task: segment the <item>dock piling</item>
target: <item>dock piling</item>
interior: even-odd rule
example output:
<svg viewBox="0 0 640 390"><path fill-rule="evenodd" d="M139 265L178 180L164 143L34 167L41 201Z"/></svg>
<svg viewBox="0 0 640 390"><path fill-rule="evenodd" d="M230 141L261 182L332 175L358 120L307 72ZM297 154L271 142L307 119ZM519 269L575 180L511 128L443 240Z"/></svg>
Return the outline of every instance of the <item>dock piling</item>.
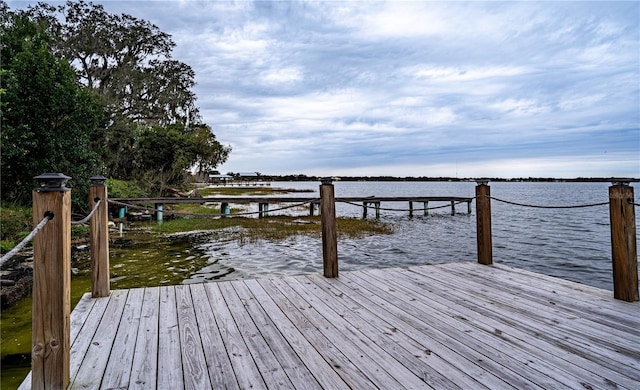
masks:
<svg viewBox="0 0 640 390"><path fill-rule="evenodd" d="M34 260L32 323L32 388L37 389L54 388L63 389L68 387L70 376L70 306L71 212L71 191L64 185L71 178L60 173L48 173L34 177L39 183L39 188L33 190L33 215L34 227L43 217L48 215L50 219L33 241Z"/></svg>
<svg viewBox="0 0 640 390"><path fill-rule="evenodd" d="M106 178L101 176L95 176L90 179L92 183L89 189L89 203L92 210L98 201L101 201L94 215L90 220L90 234L92 289L92 294L93 298L110 296L109 253L108 220L108 191L105 184Z"/></svg>
<svg viewBox="0 0 640 390"><path fill-rule="evenodd" d="M328 278L334 278L338 277L337 234L336 221L334 187L330 179L323 179L320 186L322 239L323 259L324 276Z"/></svg>
<svg viewBox="0 0 640 390"><path fill-rule="evenodd" d="M488 180L476 180L477 184L475 192L476 196L476 206L477 236L477 248L478 262L485 265L492 265L492 246L491 223L490 187L488 185Z"/></svg>
<svg viewBox="0 0 640 390"><path fill-rule="evenodd" d="M634 196L633 188L625 181L615 181L609 188L610 221L611 231L612 258L614 293L614 298L630 302L640 300L638 286L638 274Z"/></svg>

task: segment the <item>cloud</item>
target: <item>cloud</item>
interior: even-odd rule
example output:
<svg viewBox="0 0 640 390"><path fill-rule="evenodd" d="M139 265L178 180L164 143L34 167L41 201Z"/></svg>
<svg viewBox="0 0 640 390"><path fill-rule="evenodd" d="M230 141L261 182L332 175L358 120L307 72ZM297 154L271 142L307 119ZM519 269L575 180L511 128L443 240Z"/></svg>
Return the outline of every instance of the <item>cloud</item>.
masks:
<svg viewBox="0 0 640 390"><path fill-rule="evenodd" d="M175 57L194 67L198 84L195 90L203 120L212 127L218 139L234 148L222 171L259 171L266 174L303 173L325 175L454 175L475 176L640 176L640 2L405 2L389 1L367 2L337 1L301 2L261 1L136 1L99 1L109 12L128 13L156 24L176 40ZM9 1L10 8L27 5L22 1Z"/></svg>

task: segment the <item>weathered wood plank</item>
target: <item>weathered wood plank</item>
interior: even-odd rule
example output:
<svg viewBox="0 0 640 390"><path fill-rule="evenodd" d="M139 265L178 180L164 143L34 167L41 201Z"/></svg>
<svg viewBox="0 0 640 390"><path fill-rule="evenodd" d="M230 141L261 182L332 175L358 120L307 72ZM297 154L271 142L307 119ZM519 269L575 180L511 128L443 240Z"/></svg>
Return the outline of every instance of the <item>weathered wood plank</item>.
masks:
<svg viewBox="0 0 640 390"><path fill-rule="evenodd" d="M349 389L347 385L333 369L331 362L326 360L316 347L305 338L305 335L288 318L282 308L277 305L275 300L270 296L256 280L246 280L244 283L263 308L274 325L287 341L292 349L303 362L321 386L326 389Z"/></svg>
<svg viewBox="0 0 640 390"><path fill-rule="evenodd" d="M182 356L180 348L180 339L178 319L178 313L174 286L164 286L160 288L159 326L158 331L158 358L157 387L162 388L180 389L184 387L184 383L182 363Z"/></svg>
<svg viewBox="0 0 640 390"><path fill-rule="evenodd" d="M129 385L129 389L151 389L156 388L157 382L158 363L159 329L160 288L146 288L144 291L141 314L135 346L132 367L131 379Z"/></svg>
<svg viewBox="0 0 640 390"><path fill-rule="evenodd" d="M471 303L468 307L451 301L427 290L433 286L422 283L424 279L420 278L413 279L410 271L404 271L401 277L377 274L378 278L383 278L390 281L401 290L409 290L411 294L416 294L417 298L424 304L434 308L448 318L457 318L472 326L498 337L508 343L504 346L509 350L516 348L521 349L532 358L551 365L551 370L557 371L556 375L560 375L558 382L563 382L567 387L572 378L580 378L579 383L572 384L581 386L585 384L600 388L615 388L615 383L622 385L631 385L630 381L619 374L580 356L572 353L566 349L540 338L539 334L545 330L538 327L528 332L499 316L495 318L473 310L477 308Z"/></svg>
<svg viewBox="0 0 640 390"><path fill-rule="evenodd" d="M557 318L553 317L549 318L539 312L537 308L530 308L526 302L519 302L514 299L493 298L488 286L484 286L483 296L473 295L475 290L468 281L457 280L453 274L449 273L439 274L437 270L431 268L427 274L418 269L412 269L412 271L430 279L424 281L432 286L437 291L447 293L447 300L453 303L458 303L466 306L489 317L507 320L515 324L520 329L525 329L548 341L596 363L624 375L631 373L636 376L639 370L630 368L640 363L634 356L639 352L628 349L631 344L617 348L609 348L602 345L609 343L604 340L591 340L581 332L575 330L570 319L562 318L560 311ZM623 355L618 351L627 351Z"/></svg>
<svg viewBox="0 0 640 390"><path fill-rule="evenodd" d="M311 308L307 305L298 306L289 300L287 294L280 291L274 284L274 280L257 280L259 284L269 295L287 317L304 336L314 349L318 351L327 362L350 388L359 389L373 389L377 388L372 379L362 372L326 335L306 316L302 312Z"/></svg>
<svg viewBox="0 0 640 390"><path fill-rule="evenodd" d="M180 346L182 357L182 366L184 382L184 388L196 390L202 389L211 388L211 385L205 360L204 353L196 318L189 285L175 286L176 294L176 300L178 312L178 320L180 340Z"/></svg>
<svg viewBox="0 0 640 390"><path fill-rule="evenodd" d="M522 375L520 364L516 364L510 361L509 357L476 341L469 342L464 332L449 329L449 326L438 320L439 313L435 311L427 312L417 310L412 305L413 301L397 298L384 289L370 284L369 277L359 273L347 275L346 279L357 284L362 292L366 294L377 305L382 307L429 338L436 341L439 345L447 346L450 351L443 349L438 350L438 353L445 354L446 358L473 372L473 376L482 384L490 388L503 388L508 385L518 388L542 388L534 382Z"/></svg>
<svg viewBox="0 0 640 390"><path fill-rule="evenodd" d="M433 388L412 372L401 362L387 349L382 347L377 344L385 333L365 327L361 318L355 318L354 322L359 324L355 326L344 318L349 315L353 315L353 312L347 309L339 310L339 305L335 305L330 301L326 302L317 295L322 291L307 278L286 278L287 284L312 306L347 339L360 339L359 347L369 358L379 364L404 388Z"/></svg>
<svg viewBox="0 0 640 390"><path fill-rule="evenodd" d="M260 372L235 322L228 306L223 297L218 284L206 284L205 287L212 308L216 314L215 317L220 333L228 354L239 385L241 389L256 388L267 388Z"/></svg>
<svg viewBox="0 0 640 390"><path fill-rule="evenodd" d="M294 389L321 389L321 387L305 365L289 344L288 340L280 333L260 304L247 287L244 282L239 281L232 283L239 300L235 303L243 306L250 317L245 318L251 320L264 339L267 345L271 350L277 360L291 382Z"/></svg>
<svg viewBox="0 0 640 390"><path fill-rule="evenodd" d="M217 313L216 309L211 306L203 284L193 284L191 287L191 292L205 358L208 368L211 385L215 389L221 388L228 389L239 389L238 384L228 354L216 323L215 317Z"/></svg>
<svg viewBox="0 0 640 390"><path fill-rule="evenodd" d="M71 385L72 389L95 389L100 387L102 377L104 373L123 311L128 294L128 290L119 290L111 293L110 298L99 298L99 300L108 299L108 302L98 326L93 337L88 345L87 351L80 365L76 375Z"/></svg>
<svg viewBox="0 0 640 390"><path fill-rule="evenodd" d="M298 307L310 323L318 329L331 342L356 366L368 377L373 379L377 386L384 388L403 388L394 376L378 361L372 357L372 354L367 345L366 341L352 335L342 333L342 329L336 328L337 318L332 318L328 319L317 310L322 310L304 299L297 290L292 288L283 280L272 280L273 284L294 304Z"/></svg>
<svg viewBox="0 0 640 390"><path fill-rule="evenodd" d="M247 312L242 302L237 295L232 283L219 284L220 290L242 337L265 382L272 386L279 388L287 388L292 389L294 387L271 349Z"/></svg>
<svg viewBox="0 0 640 390"><path fill-rule="evenodd" d="M121 389L128 388L130 379L136 341L140 319L144 290L142 289L133 289L129 291L123 313L120 321L106 369L104 373L101 388L112 389Z"/></svg>
<svg viewBox="0 0 640 390"><path fill-rule="evenodd" d="M487 285L474 281L462 274L442 271L440 267L434 267L428 272L431 276L439 274L449 282L456 280L455 285L465 284L458 289L467 289L469 294L482 288L483 294L487 295L486 300L494 307L505 307L505 314L519 314L523 316L522 322L524 326L528 324L545 324L550 325L549 332L558 332L558 336L563 338L574 337L578 340L574 348L588 348L590 355L595 356L608 356L607 360L616 359L623 370L625 365L638 371L640 367L640 354L629 350L626 345L633 344L640 345L640 337L630 332L621 332L616 329L608 327L598 327L597 324L579 315L574 315L561 308L557 308L552 305L544 305L522 297L516 293L505 293L504 289L494 285ZM610 354L611 349L624 352L614 357ZM486 297L478 297L480 301ZM415 272L424 272L422 269Z"/></svg>
<svg viewBox="0 0 640 390"><path fill-rule="evenodd" d="M398 318L380 308L360 293L358 288L353 288L342 281L330 282L324 278L309 274L308 278L316 285L322 289L324 294L318 293L319 298L343 308L345 320L349 321L352 325L370 333L381 332L382 336L373 340L383 348L391 353L416 375L435 388L480 388L484 387L464 371L452 364L430 348L423 334L401 322Z"/></svg>

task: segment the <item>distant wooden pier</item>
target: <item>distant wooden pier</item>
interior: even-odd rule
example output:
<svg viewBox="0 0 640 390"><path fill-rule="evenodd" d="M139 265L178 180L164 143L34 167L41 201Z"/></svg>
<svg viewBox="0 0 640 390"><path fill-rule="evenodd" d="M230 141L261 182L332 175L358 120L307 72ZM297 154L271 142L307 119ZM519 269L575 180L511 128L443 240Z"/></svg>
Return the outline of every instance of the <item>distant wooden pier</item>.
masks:
<svg viewBox="0 0 640 390"><path fill-rule="evenodd" d="M608 291L500 265L487 266L474 263L453 263L406 268L342 272L339 279L312 275L112 291L111 296L94 299L85 294L71 315L71 389L157 388L186 389L237 388L345 389L352 388L518 389L597 388L637 389L640 381L640 302L631 303L613 299ZM30 389L30 377L19 388Z"/></svg>
<svg viewBox="0 0 640 390"><path fill-rule="evenodd" d="M219 203L222 214L229 214L229 204L246 204L257 203L260 217L268 216L269 205L292 203L309 203L309 211L312 216L320 204L320 198L304 197L279 197L275 196L263 197L255 196L251 197L237 196L212 196L214 197L192 198L113 198L109 200L113 203L138 205L143 204L153 204L157 212L162 216L164 204L199 203ZM377 218L380 218L381 203L408 203L408 209L402 209L412 216L421 210L424 216L429 216L430 204L436 203L440 204L445 203L445 207L450 207L451 215L456 215L456 204L466 203L466 212L471 215L471 203L474 198L451 196L419 196L385 197L369 196L371 197L336 197L335 202L348 203L362 205L362 217L366 218L368 214L368 209L373 209ZM422 204L422 208L414 208L414 203ZM124 217L124 211L120 213L120 217Z"/></svg>

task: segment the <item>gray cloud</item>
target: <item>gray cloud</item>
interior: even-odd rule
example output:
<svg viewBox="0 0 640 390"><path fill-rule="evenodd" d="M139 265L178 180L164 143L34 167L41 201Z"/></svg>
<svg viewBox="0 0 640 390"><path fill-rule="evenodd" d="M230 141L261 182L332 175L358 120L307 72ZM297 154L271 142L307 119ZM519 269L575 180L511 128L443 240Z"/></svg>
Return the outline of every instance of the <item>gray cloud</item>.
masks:
<svg viewBox="0 0 640 390"><path fill-rule="evenodd" d="M196 91L204 121L212 126L219 140L234 148L222 171L259 171L263 173L432 175L491 176L640 176L640 3L634 2L309 2L99 1L109 12L124 13L152 21L176 40L175 56L195 68L198 84ZM25 1L8 1L11 7L25 7Z"/></svg>

